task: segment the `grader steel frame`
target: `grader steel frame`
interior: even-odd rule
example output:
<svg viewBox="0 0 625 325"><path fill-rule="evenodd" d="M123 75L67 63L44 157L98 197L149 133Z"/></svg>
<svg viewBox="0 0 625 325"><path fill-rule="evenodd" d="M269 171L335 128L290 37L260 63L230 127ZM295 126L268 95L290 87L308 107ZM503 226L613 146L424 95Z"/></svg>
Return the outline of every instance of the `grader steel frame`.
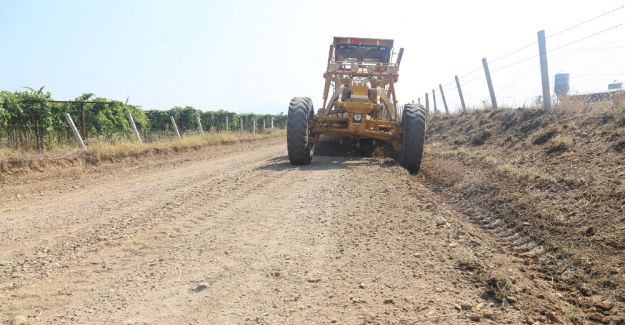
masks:
<svg viewBox="0 0 625 325"><path fill-rule="evenodd" d="M397 136L400 132L399 127L396 122L398 118L398 110L394 84L398 79L399 66L403 55L403 48L401 48L396 62L390 62L390 56L393 46L393 40L381 39L351 38L335 37L328 54L327 68L324 74L325 82L323 96L323 106L318 112L313 122L313 132L330 136L358 136L388 141L397 140ZM375 47L386 49L381 51L388 51L389 62L368 62L349 60L340 60L336 48L342 46ZM353 121L360 117L362 122ZM332 88L333 94L327 99Z"/></svg>
<svg viewBox="0 0 625 325"><path fill-rule="evenodd" d="M349 137L358 140L366 146L373 148L372 141L387 141L397 150L399 163L413 173L419 172L425 134L425 110L421 105L409 104L404 106L403 114L400 115L395 87L404 50L400 48L396 61L392 62L393 39L381 39L345 37L335 37L329 49L326 71L323 75L325 81L323 95L323 105L315 116L312 101L306 97L296 97L292 99L289 108L287 139L288 144L289 158L292 164L303 165L311 162L315 146L321 135L333 137Z"/></svg>

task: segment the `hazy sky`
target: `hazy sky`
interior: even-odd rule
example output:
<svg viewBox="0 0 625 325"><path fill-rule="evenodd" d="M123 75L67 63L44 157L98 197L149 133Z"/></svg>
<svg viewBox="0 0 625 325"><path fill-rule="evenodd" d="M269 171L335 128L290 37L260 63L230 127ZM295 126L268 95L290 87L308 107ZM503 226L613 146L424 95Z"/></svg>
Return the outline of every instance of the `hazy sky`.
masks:
<svg viewBox="0 0 625 325"><path fill-rule="evenodd" d="M3 0L0 4L0 89L15 90L23 86L45 87L58 99L72 99L85 92L122 100L129 98L131 103L148 108L166 109L176 105L189 105L204 109L227 109L243 112L284 112L292 96L312 97L316 106L320 106L327 51L333 36L350 36L394 38L396 47L405 47L397 92L401 102L415 100L440 83L445 85L450 106L457 105L455 88L448 85L456 74L461 75L481 67L481 57L496 58L525 45L535 43L537 30L546 29L548 35L625 4L623 0L583 1L368 1L146 1L49 1ZM549 72L571 71L572 90L579 92L607 88L607 80L624 79L625 26L554 52ZM536 44L492 64L493 82L501 100L520 105L540 92L538 65L536 58L497 72L502 67L537 54ZM548 40L548 48L554 48L625 21L625 9ZM474 106L488 98L482 70L461 79L466 83L467 100Z"/></svg>

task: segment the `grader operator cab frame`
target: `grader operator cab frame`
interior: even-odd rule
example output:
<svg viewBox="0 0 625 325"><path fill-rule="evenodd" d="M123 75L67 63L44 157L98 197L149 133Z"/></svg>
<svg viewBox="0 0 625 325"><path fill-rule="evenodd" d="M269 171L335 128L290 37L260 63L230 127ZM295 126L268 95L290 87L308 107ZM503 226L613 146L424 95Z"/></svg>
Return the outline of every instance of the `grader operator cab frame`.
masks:
<svg viewBox="0 0 625 325"><path fill-rule="evenodd" d="M324 74L325 82L323 94L323 105L315 116L312 101L306 97L296 97L292 99L289 107L287 131L288 154L291 163L298 165L310 164L315 147L321 135L332 137L348 137L358 139L363 146L373 148L373 141L387 141L398 151L398 162L412 173L417 173L420 168L425 135L425 110L421 105L406 104L400 117L395 90L395 84L398 80L398 73L404 49L400 48L396 61L392 62L393 40L383 39L335 37L329 50L326 70Z"/></svg>

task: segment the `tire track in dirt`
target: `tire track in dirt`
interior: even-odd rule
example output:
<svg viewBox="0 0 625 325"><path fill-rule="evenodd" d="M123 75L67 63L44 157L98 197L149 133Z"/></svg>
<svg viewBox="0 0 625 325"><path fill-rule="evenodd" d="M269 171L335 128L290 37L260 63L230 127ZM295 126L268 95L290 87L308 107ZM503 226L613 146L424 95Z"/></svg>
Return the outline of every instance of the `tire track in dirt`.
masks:
<svg viewBox="0 0 625 325"><path fill-rule="evenodd" d="M63 319L84 316L91 312L103 322L120 322L128 320L133 308L143 309L143 303L134 304L128 303L126 297L141 296L140 302L152 293L145 291L144 283L154 279L155 273L145 270L146 263L150 268L158 264L169 265L168 277L159 276L158 285L176 288L152 299L146 299L153 302L172 301L172 305L181 300L179 295L186 296L191 288L188 280L192 282L197 279L188 279L188 275L194 273L187 263L202 258L195 253L199 250L206 250L213 254L217 251L208 247L208 243L214 243L214 238L201 238L206 226L213 227L220 226L211 222L216 217L222 217L224 212L235 207L252 192L263 188L275 180L267 178L257 172L245 172L236 183L213 187L213 191L218 190L217 195L209 195L205 192L193 194L198 196L197 200L188 201L184 204L193 209L180 209L169 211L180 217L159 223L156 227L143 229L132 237L100 253L106 256L115 255L117 260L122 262L111 265L109 270L122 275L105 283L95 295L95 300L74 300L70 305L81 305L79 309L64 315ZM114 309L99 309L95 312L99 300L105 300L124 307L121 312ZM108 288L120 288L114 293L109 292ZM219 270L219 277L223 277L223 270ZM161 306L167 311L168 303ZM125 247L120 252L116 246ZM84 274L89 274L88 269Z"/></svg>
<svg viewBox="0 0 625 325"><path fill-rule="evenodd" d="M156 292L157 300L164 299L173 303L180 300L180 296L185 296L188 302L180 308L170 311L160 319L147 318L151 321L171 323L198 323L209 319L215 323L239 323L247 317L244 316L268 307L268 302L259 305L256 300L274 289L267 286L267 278L280 277L275 268L270 267L275 258L294 250L293 242L287 243L278 239L284 236L283 228L279 226L283 217L298 207L295 203L300 198L305 182L295 179L286 171L279 177L272 172L259 167L258 171L266 178L256 190L250 189L236 194L237 198L230 202L218 204L218 209L214 212L209 212L208 217L216 222L209 227L198 231L203 234L209 234L210 241L199 240L194 243L202 250L198 260L218 260L222 266L207 272L205 264L200 262L194 267L187 265L187 271L180 282L184 284L176 294L163 297L162 293ZM199 292L192 290L200 285L208 286ZM281 191L287 186L295 189L286 193ZM259 202L266 202L266 205L259 206ZM218 300L210 298L220 296ZM279 249L285 250L278 254ZM123 319L124 314L118 316Z"/></svg>
<svg viewBox="0 0 625 325"><path fill-rule="evenodd" d="M82 212L76 216L76 222L81 222L94 211L109 210L132 209L133 204L140 202L144 205L157 202L144 201L144 197L167 194L173 191L184 190L187 185L194 183L199 175L189 174L192 169L206 167L201 165L183 166L174 164L175 168L169 168L150 175L149 179L140 176L141 172L136 177L125 175L107 178L102 182L96 184L82 185L84 189L77 191L82 186L74 185L72 191L64 192L57 188L43 193L36 198L41 200L21 209L5 209L0 213L8 215L5 220L7 227L0 230L0 235L6 236L5 230L15 234L21 234L26 237L32 237L40 234L31 232L40 228L44 230L59 218L44 218L36 211L45 211L59 209L65 205ZM217 164L222 170L236 168L241 162L236 159L245 156L244 152L232 162L233 157L210 160L210 166ZM218 175L206 174L206 181L210 181ZM45 196L54 196L56 200L45 200ZM151 183L157 180L157 184ZM22 238L11 238L17 240ZM201 187L201 184L194 184Z"/></svg>
<svg viewBox="0 0 625 325"><path fill-rule="evenodd" d="M41 236L41 232L27 235L25 240L16 236L2 247L2 260L15 260L3 275L18 280L8 281L5 277L3 282L13 288L20 286L20 273L28 271L31 275L44 277L55 269L67 267L67 264L98 252L97 247L102 244L112 244L121 239L131 236L138 230L172 220L175 216L186 212L182 207L189 209L200 199L204 199L201 195L209 187L227 185L226 190L231 190L248 179L235 176L258 162L254 161L243 161L234 163L217 161L216 170L201 172L197 175L185 176L173 180L170 191L163 189L158 182L150 191L139 191L129 193L130 198L118 198L118 190L111 191L113 198L106 198L102 204L96 203L94 208L87 209L80 205L83 201L79 199L65 204L78 203L78 207L69 209L62 207L54 214L54 218L70 221L63 224L55 224L54 227L62 230ZM35 211L29 211L29 215L44 215L48 210L36 207ZM200 165L179 172L186 173L204 165ZM18 246L11 244L19 240L22 244ZM122 184L119 188L124 188L127 184ZM142 199L153 196L151 200ZM82 217L76 217L77 212ZM145 178L138 181L145 182ZM235 155L234 159L241 158Z"/></svg>
<svg viewBox="0 0 625 325"><path fill-rule="evenodd" d="M146 259L153 263L168 263L158 258L150 258L150 254L157 254L153 256L178 256L173 260L182 259L189 256L180 256L179 246L189 245L189 242L178 242L174 239L179 236L183 228L188 239L196 241L198 232L192 228L202 221L217 216L222 216L242 202L246 202L251 193L260 190L276 181L275 177L259 177L259 174L267 174L257 171L250 172L246 169L255 170L249 165L237 171L246 175L236 177L237 183L223 185L221 189L217 187L219 195L209 195L212 201L202 197L194 202L186 202L194 211L182 210L170 211L182 217L171 221L176 223L175 228L171 223L162 222L157 227L146 229L129 239L119 243L107 243L107 247L98 252L98 255L110 256L115 255L114 259L123 261L123 275L116 277L120 280L112 282L91 282L89 286L94 290L94 286L100 288L89 294L96 297L94 301L73 293L69 302L63 308L70 306L75 303L86 306L76 310L71 310L65 313L58 314L57 321L63 322L68 320L73 321L78 317L93 313L98 301L106 300L116 305L127 305L125 297L130 295L126 283L130 279L140 278L143 273L142 268L146 263ZM90 274L110 271L111 266L116 269L116 265L109 266L103 265L102 261L87 260L77 266L82 270L69 274L63 274L58 277L81 278L86 282ZM163 241L153 249L149 249L141 243L156 240ZM115 314L115 310L99 310L101 317L110 317ZM22 298L29 298L40 299L40 295L36 293L25 293ZM125 290L112 295L108 288L125 288ZM121 321L128 317L125 311L117 321ZM114 252L119 245L127 247L121 251ZM75 289L65 288L59 292L77 291ZM141 256L142 260L136 260L132 257L137 254ZM255 196L265 196L262 191ZM282 183L280 187L293 184ZM186 285L183 292L188 293ZM42 286L35 285L40 291ZM160 250L169 250L164 254ZM97 270L102 266L105 270ZM141 288L140 281L136 284ZM127 246L136 246L131 249ZM159 298L153 301L161 301Z"/></svg>
<svg viewBox="0 0 625 325"><path fill-rule="evenodd" d="M476 196L471 205L466 204L466 199L467 193L452 192L445 190L452 184L464 183L469 184L482 184L486 178L479 171L471 173L464 173L461 175L454 175L454 172L464 170L461 166L455 165L446 161L437 160L434 164L427 160L428 167L423 171L429 187L435 192L444 195L445 199L457 207L462 207L461 211L466 215L471 222L497 237L501 239L502 243L521 256L531 258L539 258L546 252L543 246L538 242L534 241L531 237L524 235L525 229L523 224L519 225L511 223L507 219L499 217L498 215L480 206L480 194Z"/></svg>
<svg viewBox="0 0 625 325"><path fill-rule="evenodd" d="M588 297L592 295L590 289L574 284L585 279L574 273L575 269L586 271L593 265L587 258L586 262L565 264L570 257L571 252L556 250L550 241L554 237L540 224L549 220L519 220L513 207L521 208L521 212L534 207L529 199L537 196L534 189L504 182L508 179L478 160L473 161L435 152L426 162L424 174L427 185L444 200L464 215L466 219L492 235L500 245L522 261L517 267L531 279L531 285L523 287L520 303L524 301L529 312L529 321L535 321L559 323L568 321L581 324L592 323L612 323L608 317L619 319L618 296L606 298ZM619 282L617 273L610 277L615 283ZM549 210L541 210L542 213L549 214ZM570 264L574 265L571 272Z"/></svg>

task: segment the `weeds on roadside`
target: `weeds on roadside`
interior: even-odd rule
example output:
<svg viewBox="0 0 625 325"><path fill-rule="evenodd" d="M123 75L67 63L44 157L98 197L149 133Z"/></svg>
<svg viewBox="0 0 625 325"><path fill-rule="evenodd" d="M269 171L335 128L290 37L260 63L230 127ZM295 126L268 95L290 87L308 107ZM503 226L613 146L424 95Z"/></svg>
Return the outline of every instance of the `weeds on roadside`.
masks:
<svg viewBox="0 0 625 325"><path fill-rule="evenodd" d="M44 163L58 159L71 159L84 157L91 163L97 163L104 160L112 161L129 157L136 158L144 155L173 153L181 151L193 150L216 145L223 145L251 141L259 139L285 136L285 130L279 130L264 134L240 133L231 132L227 133L208 133L204 136L198 135L184 137L180 140L176 139L170 139L142 144L129 141L121 141L114 144L107 142L90 142L85 153L76 146L66 146L43 152L30 151L26 150L0 149L0 169L31 165L30 162L37 161Z"/></svg>

